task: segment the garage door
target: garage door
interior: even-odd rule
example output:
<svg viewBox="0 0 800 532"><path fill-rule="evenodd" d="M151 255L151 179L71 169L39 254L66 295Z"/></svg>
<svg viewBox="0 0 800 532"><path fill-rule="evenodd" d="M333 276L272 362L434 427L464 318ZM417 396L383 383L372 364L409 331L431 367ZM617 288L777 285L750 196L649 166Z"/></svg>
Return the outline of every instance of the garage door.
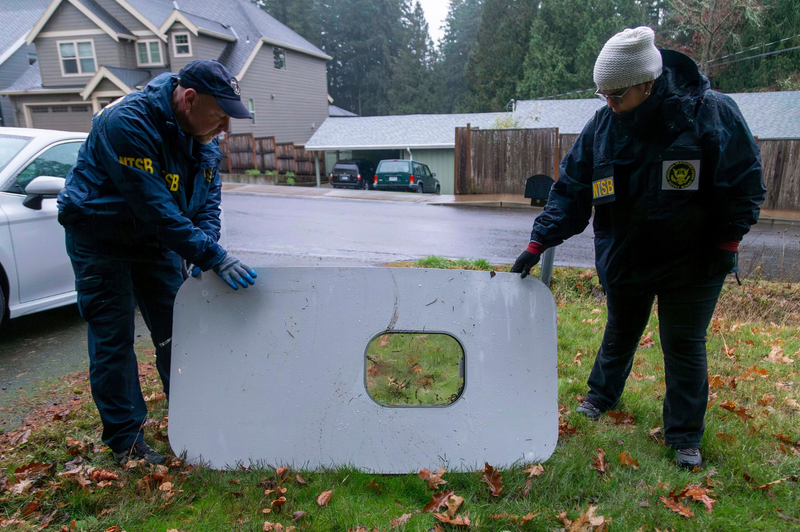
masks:
<svg viewBox="0 0 800 532"><path fill-rule="evenodd" d="M79 105L65 105L31 106L32 127L36 128L68 131L89 132L91 128L92 113L92 109L91 105L85 104Z"/></svg>

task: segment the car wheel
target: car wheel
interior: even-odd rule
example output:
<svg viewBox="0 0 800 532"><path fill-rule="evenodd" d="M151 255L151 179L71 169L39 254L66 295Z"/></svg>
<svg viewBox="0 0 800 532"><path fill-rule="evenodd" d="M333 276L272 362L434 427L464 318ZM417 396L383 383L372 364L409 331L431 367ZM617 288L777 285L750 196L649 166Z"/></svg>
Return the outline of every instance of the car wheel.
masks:
<svg viewBox="0 0 800 532"><path fill-rule="evenodd" d="M422 193L424 193L424 186L423 182L420 182L418 185L418 187L417 192L421 194Z"/></svg>
<svg viewBox="0 0 800 532"><path fill-rule="evenodd" d="M435 187L434 192L434 194L439 195L440 193L440 186L438 183Z"/></svg>

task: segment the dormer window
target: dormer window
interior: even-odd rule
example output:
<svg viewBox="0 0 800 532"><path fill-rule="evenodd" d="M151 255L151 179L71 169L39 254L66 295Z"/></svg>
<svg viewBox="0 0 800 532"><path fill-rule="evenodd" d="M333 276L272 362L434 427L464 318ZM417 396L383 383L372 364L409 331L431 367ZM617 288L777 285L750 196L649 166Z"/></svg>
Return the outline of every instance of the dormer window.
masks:
<svg viewBox="0 0 800 532"><path fill-rule="evenodd" d="M191 56L192 54L190 37L189 33L172 33L173 46L173 50L174 56L178 57L183 56Z"/></svg>
<svg viewBox="0 0 800 532"><path fill-rule="evenodd" d="M92 40L86 41L60 41L57 43L60 61L61 61L62 75L67 76L79 76L92 74L96 72L95 52Z"/></svg>
<svg viewBox="0 0 800 532"><path fill-rule="evenodd" d="M161 53L161 48L159 40L144 40L136 42L137 60L138 66L160 66L164 64Z"/></svg>

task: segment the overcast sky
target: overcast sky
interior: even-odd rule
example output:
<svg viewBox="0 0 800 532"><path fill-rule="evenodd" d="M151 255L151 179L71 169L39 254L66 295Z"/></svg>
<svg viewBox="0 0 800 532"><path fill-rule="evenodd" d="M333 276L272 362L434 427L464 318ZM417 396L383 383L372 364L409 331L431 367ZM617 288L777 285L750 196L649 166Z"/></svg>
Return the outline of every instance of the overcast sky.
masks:
<svg viewBox="0 0 800 532"><path fill-rule="evenodd" d="M429 31L435 45L438 46L438 40L442 37L444 32L440 28L443 24L447 14L449 2L445 0L419 0L424 11L426 20L429 26Z"/></svg>

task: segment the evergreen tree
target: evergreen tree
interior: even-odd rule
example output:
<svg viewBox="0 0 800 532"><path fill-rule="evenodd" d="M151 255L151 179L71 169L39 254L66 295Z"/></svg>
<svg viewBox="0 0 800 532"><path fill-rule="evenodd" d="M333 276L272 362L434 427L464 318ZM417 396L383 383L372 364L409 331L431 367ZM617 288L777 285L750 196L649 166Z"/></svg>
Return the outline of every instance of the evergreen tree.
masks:
<svg viewBox="0 0 800 532"><path fill-rule="evenodd" d="M467 107L474 112L503 111L507 109L510 100L516 98L517 85L523 75L523 64L527 49L530 25L537 1L532 0L485 0L476 46L473 54L469 59L467 67L467 85L469 93L467 99Z"/></svg>
<svg viewBox="0 0 800 532"><path fill-rule="evenodd" d="M524 64L524 76L518 87L519 97L527 99L544 98L576 91L586 91L564 97L594 97L590 88L594 87L593 76L594 63L603 45L610 37L626 28L648 24L648 13L638 0L544 0L535 15L531 28L529 45Z"/></svg>
<svg viewBox="0 0 800 532"><path fill-rule="evenodd" d="M439 53L439 59L434 66L434 77L437 95L436 101L439 112L445 113L460 112L465 109L467 91L466 76L467 63L472 54L476 44L482 15L483 0L451 0L445 22L445 32L440 42Z"/></svg>
<svg viewBox="0 0 800 532"><path fill-rule="evenodd" d="M318 9L316 0L257 0L254 2L279 21L300 35L313 44L319 46L320 24L317 17Z"/></svg>
<svg viewBox="0 0 800 532"><path fill-rule="evenodd" d="M405 31L404 39L397 58L393 59L392 78L392 83L388 96L391 114L408 114L436 112L433 94L432 75L432 67L435 60L435 55L427 24L421 4L416 0L413 11L407 3L402 6Z"/></svg>

